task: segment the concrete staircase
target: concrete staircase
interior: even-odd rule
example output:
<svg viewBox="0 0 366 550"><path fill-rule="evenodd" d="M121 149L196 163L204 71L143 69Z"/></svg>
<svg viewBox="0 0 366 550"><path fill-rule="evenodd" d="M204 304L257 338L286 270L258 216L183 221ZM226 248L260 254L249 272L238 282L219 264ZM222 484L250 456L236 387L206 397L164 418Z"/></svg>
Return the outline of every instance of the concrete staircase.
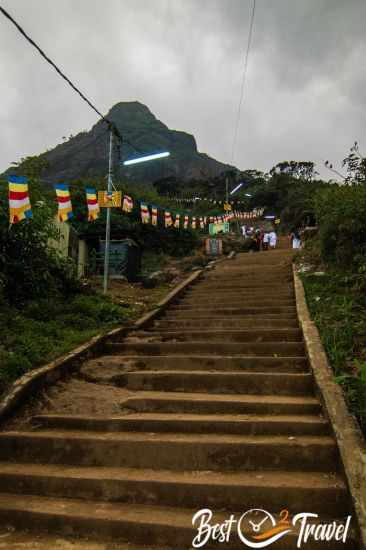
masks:
<svg viewBox="0 0 366 550"><path fill-rule="evenodd" d="M240 514L252 508L266 510L277 517L283 508L292 515L302 512L318 513L321 523L343 518L350 513L350 498L341 470L337 446L314 389L297 318L289 251L280 250L244 255L220 265L197 282L148 329L137 331L124 340L106 345L104 365L114 365L115 371L109 382L136 392L121 405L121 415L117 417L48 415L34 417L34 431L0 433L0 522L24 528L103 539L121 539L144 545L188 549L196 532L192 527L192 515L202 508L211 508L216 522L227 520L231 512ZM356 549L357 541L350 538L346 544L335 542L307 542L306 549ZM296 549L297 534L293 531L272 546L281 549ZM222 548L245 548L234 532L229 543L221 544Z"/></svg>

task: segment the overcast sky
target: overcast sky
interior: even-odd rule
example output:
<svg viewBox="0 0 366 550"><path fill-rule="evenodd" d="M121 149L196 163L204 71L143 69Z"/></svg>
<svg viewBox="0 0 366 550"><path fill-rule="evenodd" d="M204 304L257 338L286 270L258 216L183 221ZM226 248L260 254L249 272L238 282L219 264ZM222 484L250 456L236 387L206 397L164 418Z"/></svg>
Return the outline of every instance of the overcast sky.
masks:
<svg viewBox="0 0 366 550"><path fill-rule="evenodd" d="M231 162L231 153L250 18L252 0L1 0L0 2L95 104L105 114L116 102L137 100L147 105L156 116L171 128L193 133L200 150L223 162ZM257 0L252 45L234 163L240 169L255 168L266 171L281 160L314 160L324 176L332 176L321 168L322 161L330 158L338 167L355 139L366 151L366 0ZM66 136L91 127L98 118L4 17L0 15L0 171L6 169L11 161L52 148Z"/></svg>

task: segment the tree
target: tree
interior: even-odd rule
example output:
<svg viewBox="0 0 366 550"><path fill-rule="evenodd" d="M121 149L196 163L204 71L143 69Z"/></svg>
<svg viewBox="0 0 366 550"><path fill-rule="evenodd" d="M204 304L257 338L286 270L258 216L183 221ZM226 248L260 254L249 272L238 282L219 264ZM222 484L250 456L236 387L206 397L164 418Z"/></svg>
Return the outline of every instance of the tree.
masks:
<svg viewBox="0 0 366 550"><path fill-rule="evenodd" d="M310 161L283 161L274 166L270 171L270 176L281 175L287 175L297 179L302 179L306 181L310 181L315 178L315 176L319 174L315 170L314 162Z"/></svg>
<svg viewBox="0 0 366 550"><path fill-rule="evenodd" d="M342 165L346 167L347 173L346 182L350 184L366 184L366 159L360 154L357 141L350 149L350 154L343 160Z"/></svg>
<svg viewBox="0 0 366 550"><path fill-rule="evenodd" d="M31 178L40 178L41 176L49 166L45 153L37 156L30 156L23 158L18 162L14 162L10 163L14 166L14 170L17 174Z"/></svg>

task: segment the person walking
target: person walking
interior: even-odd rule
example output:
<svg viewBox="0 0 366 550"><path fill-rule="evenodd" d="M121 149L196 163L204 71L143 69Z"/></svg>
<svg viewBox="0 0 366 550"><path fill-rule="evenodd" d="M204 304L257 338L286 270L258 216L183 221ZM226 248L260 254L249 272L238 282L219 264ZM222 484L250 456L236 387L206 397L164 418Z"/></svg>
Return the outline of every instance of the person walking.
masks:
<svg viewBox="0 0 366 550"><path fill-rule="evenodd" d="M270 235L268 231L265 231L263 238L263 244L262 242L263 251L268 251L270 236L268 235Z"/></svg>
<svg viewBox="0 0 366 550"><path fill-rule="evenodd" d="M295 249L300 249L302 246L301 236L297 230L296 230L291 233L292 244L292 248Z"/></svg>
<svg viewBox="0 0 366 550"><path fill-rule="evenodd" d="M269 235L269 246L271 249L275 249L277 244L277 235L273 228Z"/></svg>

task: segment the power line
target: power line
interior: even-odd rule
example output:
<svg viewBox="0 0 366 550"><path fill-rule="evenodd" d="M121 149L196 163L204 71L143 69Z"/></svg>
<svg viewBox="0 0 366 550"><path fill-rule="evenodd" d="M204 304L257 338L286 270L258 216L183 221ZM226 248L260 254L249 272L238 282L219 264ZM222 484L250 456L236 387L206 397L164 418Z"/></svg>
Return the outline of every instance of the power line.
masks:
<svg viewBox="0 0 366 550"><path fill-rule="evenodd" d="M103 121L107 123L109 127L113 130L114 134L122 141L122 137L120 133L116 127L114 123L104 116L95 106L77 87L46 54L15 20L4 8L0 6L0 11L17 29L23 36L39 53L56 71L71 87L98 115Z"/></svg>
<svg viewBox="0 0 366 550"><path fill-rule="evenodd" d="M231 164L233 163L234 157L237 141L239 124L240 120L241 109L244 96L244 92L246 80L249 56L252 38L255 10L256 4L256 0L253 0L249 32L243 72L241 87L240 97L237 114L233 142L231 156Z"/></svg>

